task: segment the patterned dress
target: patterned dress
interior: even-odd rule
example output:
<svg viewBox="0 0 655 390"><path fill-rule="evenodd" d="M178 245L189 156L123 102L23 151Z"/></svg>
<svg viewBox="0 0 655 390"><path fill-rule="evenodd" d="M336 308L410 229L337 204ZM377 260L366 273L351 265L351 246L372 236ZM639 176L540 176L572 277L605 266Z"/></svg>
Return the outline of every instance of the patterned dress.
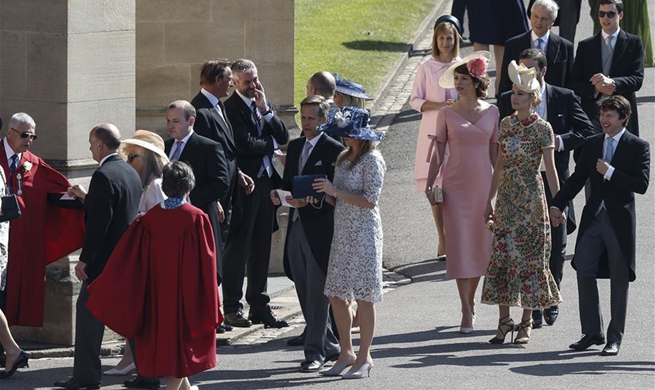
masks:
<svg viewBox="0 0 655 390"><path fill-rule="evenodd" d="M499 187L496 203L492 253L483 286L482 303L506 306L516 306L528 309L548 308L561 302L561 298L554 279L548 267L551 250L551 242L549 221L542 177L540 173L540 166L542 158L542 149L554 148L554 137L552 129L548 123L534 114L521 123L515 115L502 119L499 136L500 152L505 159L503 175Z"/></svg>
<svg viewBox="0 0 655 390"><path fill-rule="evenodd" d="M376 149L365 153L351 170L347 168L351 165L347 160L336 166L334 176L334 184L337 189L361 195L376 206L371 209L365 208L337 199L334 214L334 231L324 292L326 296L339 298L343 300L360 300L370 302L380 302L382 298L382 262L383 234L378 202L381 193L386 166L382 156Z"/></svg>

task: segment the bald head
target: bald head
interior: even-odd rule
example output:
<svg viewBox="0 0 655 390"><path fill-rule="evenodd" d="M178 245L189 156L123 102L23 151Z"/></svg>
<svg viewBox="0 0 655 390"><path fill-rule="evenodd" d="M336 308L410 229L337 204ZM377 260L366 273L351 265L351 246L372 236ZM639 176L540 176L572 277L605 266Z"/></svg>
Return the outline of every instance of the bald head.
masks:
<svg viewBox="0 0 655 390"><path fill-rule="evenodd" d="M90 132L89 137L90 148L94 160L100 162L102 159L110 154L115 153L120 146L120 132L114 124L104 123L95 126Z"/></svg>

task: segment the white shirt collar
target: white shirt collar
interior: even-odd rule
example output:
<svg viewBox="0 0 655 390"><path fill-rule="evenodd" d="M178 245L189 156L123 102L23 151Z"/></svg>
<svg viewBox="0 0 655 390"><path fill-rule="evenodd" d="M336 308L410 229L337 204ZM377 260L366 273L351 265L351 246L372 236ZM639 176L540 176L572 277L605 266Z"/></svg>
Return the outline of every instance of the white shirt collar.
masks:
<svg viewBox="0 0 655 390"><path fill-rule="evenodd" d="M102 166L105 161L110 157L112 156L116 156L119 154L115 152L113 153L111 153L106 156L102 159L101 160L99 163L100 166Z"/></svg>
<svg viewBox="0 0 655 390"><path fill-rule="evenodd" d="M314 148L319 140L323 134L323 132L319 132L317 136L310 140L308 140L306 139L305 143L309 143L312 145L312 149Z"/></svg>
<svg viewBox="0 0 655 390"><path fill-rule="evenodd" d="M9 167L11 163L11 157L15 154L19 155L18 156L18 162L19 164L22 157L22 153L15 153L11 147L9 146L8 141L6 137L3 137L3 142L8 163Z"/></svg>
<svg viewBox="0 0 655 390"><path fill-rule="evenodd" d="M248 107L252 109L252 102L254 102L254 99L253 99L246 97L238 92L239 91L235 90L235 94L236 92L238 95L244 102Z"/></svg>
<svg viewBox="0 0 655 390"><path fill-rule="evenodd" d="M181 141L185 143L183 144L186 145L189 139L193 133L194 132L192 128L189 132ZM176 143L179 141L175 140L174 143Z"/></svg>
<svg viewBox="0 0 655 390"><path fill-rule="evenodd" d="M205 89L203 88L201 88L201 92L209 101L211 103L213 107L216 107L218 105L219 99L216 97L211 93Z"/></svg>
<svg viewBox="0 0 655 390"><path fill-rule="evenodd" d="M612 44L615 45L616 43L616 38L617 38L620 31L621 31L620 26L615 33L611 34L615 39L612 40ZM602 29L601 32L601 33L604 40L606 41L610 34L605 33Z"/></svg>
<svg viewBox="0 0 655 390"><path fill-rule="evenodd" d="M547 47L550 35L550 29L548 29L546 33L541 37L538 37L534 31L535 30L531 30L531 34L532 42L536 41L538 39L542 39L544 42L545 47Z"/></svg>
<svg viewBox="0 0 655 390"><path fill-rule="evenodd" d="M612 137L616 142L617 146L620 139L625 132L626 130L624 127L621 131L614 136ZM609 138L611 137L607 134L605 134L605 139Z"/></svg>

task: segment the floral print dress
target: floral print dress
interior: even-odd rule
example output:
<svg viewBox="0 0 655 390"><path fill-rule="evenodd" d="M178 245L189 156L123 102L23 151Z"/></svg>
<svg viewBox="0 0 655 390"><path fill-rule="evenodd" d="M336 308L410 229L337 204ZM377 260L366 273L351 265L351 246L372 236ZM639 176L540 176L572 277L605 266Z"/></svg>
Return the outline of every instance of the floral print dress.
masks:
<svg viewBox="0 0 655 390"><path fill-rule="evenodd" d="M542 159L542 149L554 148L554 137L552 129L549 124L534 114L522 122L515 115L502 119L499 136L500 152L504 158L504 172L499 186L494 214L495 220L492 253L483 286L482 303L506 306L517 306L526 309L542 309L561 303L560 293L548 266L551 250L550 227L543 180L540 171L540 166Z"/></svg>

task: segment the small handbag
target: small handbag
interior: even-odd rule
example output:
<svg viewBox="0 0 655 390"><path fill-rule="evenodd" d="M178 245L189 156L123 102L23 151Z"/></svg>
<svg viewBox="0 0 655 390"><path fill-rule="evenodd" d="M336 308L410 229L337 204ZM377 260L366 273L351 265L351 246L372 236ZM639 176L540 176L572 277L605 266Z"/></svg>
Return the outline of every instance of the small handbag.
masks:
<svg viewBox="0 0 655 390"><path fill-rule="evenodd" d="M293 177L292 188L292 195L294 199L303 199L310 195L320 201L324 199L326 195L325 193L318 193L312 186L315 180L320 178L327 179L327 174L312 174L308 175L300 175Z"/></svg>
<svg viewBox="0 0 655 390"><path fill-rule="evenodd" d="M431 194L431 198L435 204L439 204L443 203L443 193L442 189L438 186L435 185L432 189Z"/></svg>
<svg viewBox="0 0 655 390"><path fill-rule="evenodd" d="M21 217L21 212L19 204L16 195L12 194L13 195L3 196L1 198L0 219L0 223L13 220Z"/></svg>

